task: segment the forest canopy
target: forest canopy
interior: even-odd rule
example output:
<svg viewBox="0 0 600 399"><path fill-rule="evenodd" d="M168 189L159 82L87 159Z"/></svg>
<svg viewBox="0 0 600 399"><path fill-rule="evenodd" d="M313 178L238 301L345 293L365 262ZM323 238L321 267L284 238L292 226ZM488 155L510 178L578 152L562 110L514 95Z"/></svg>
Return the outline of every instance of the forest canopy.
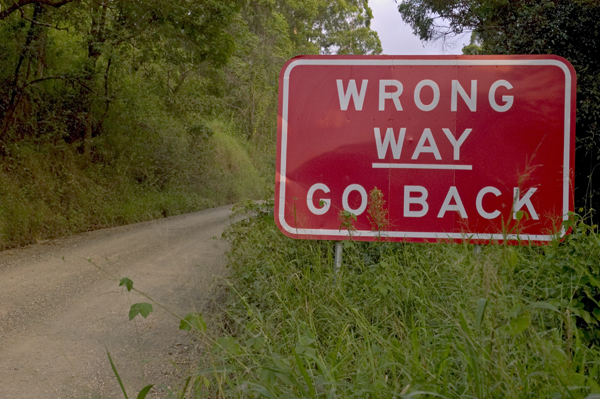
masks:
<svg viewBox="0 0 600 399"><path fill-rule="evenodd" d="M287 59L300 54L378 54L382 49L377 35L370 27L372 12L365 0L0 0L0 204L0 248L95 227L126 223L264 195L270 188L274 171L278 74Z"/></svg>

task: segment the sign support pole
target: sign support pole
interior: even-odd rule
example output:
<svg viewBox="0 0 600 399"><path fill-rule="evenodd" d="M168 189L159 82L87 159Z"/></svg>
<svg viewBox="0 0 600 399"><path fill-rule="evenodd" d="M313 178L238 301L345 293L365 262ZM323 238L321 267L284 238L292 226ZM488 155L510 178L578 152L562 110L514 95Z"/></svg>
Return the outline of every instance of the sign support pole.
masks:
<svg viewBox="0 0 600 399"><path fill-rule="evenodd" d="M473 252L477 261L480 257L482 252L482 248L481 245L476 244L473 248Z"/></svg>
<svg viewBox="0 0 600 399"><path fill-rule="evenodd" d="M341 266L342 258L342 242L340 241L336 241L335 246L334 268L334 269L336 276L339 272Z"/></svg>

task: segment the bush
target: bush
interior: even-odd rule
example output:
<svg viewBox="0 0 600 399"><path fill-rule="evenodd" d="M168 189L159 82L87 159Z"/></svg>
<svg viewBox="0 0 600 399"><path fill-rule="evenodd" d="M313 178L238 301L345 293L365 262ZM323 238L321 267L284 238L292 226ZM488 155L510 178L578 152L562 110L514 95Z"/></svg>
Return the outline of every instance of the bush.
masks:
<svg viewBox="0 0 600 399"><path fill-rule="evenodd" d="M129 126L130 130L125 135L126 124L106 135L95 138L91 159L80 156L78 143L70 144L61 139L40 143L33 139L10 143L5 147L10 155L0 160L0 250L54 237L67 235L93 229L137 222L184 213L263 196L266 190L266 178L259 174L249 154L249 144L234 136L235 126L227 132L218 129L220 122L212 122L216 129L214 136L187 131L180 121L171 120L171 129L164 125L166 119L153 125L149 119L143 127Z"/></svg>

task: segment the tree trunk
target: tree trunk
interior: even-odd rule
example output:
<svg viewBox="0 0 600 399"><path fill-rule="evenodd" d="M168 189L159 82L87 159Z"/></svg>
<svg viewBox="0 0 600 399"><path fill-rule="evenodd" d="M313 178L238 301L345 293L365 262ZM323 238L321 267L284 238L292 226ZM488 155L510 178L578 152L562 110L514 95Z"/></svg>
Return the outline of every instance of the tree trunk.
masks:
<svg viewBox="0 0 600 399"><path fill-rule="evenodd" d="M101 47L105 40L105 32L106 14L109 0L104 0L100 3L92 3L91 8L91 19L92 21L90 35L88 42L88 65L85 81L87 88L92 88L94 84L96 72L97 61L101 54ZM85 88L85 96L83 100L85 105L84 110L86 114L85 119L85 124L83 142L83 151L86 156L90 156L94 120L93 115L93 93L89 90Z"/></svg>
<svg viewBox="0 0 600 399"><path fill-rule="evenodd" d="M22 87L23 73L22 68L25 63L27 67L24 79L28 79L31 68L31 61L34 57L33 44L39 37L42 32L42 26L37 24L42 18L46 10L42 5L36 3L34 7L32 17L25 44L22 50L16 65L12 84L12 88L9 101L7 105L3 120L0 129L0 138L4 137L10 126L14 121L14 115L18 104L22 96ZM39 54L36 56L39 58Z"/></svg>

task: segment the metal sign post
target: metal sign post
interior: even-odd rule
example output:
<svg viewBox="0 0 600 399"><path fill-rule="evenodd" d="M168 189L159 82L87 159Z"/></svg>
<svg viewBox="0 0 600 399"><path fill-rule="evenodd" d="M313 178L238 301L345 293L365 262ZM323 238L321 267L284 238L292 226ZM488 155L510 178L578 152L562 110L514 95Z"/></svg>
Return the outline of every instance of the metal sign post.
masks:
<svg viewBox="0 0 600 399"><path fill-rule="evenodd" d="M334 270L336 275L338 274L341 267L342 259L342 251L343 247L341 241L336 241L335 246L334 266Z"/></svg>

